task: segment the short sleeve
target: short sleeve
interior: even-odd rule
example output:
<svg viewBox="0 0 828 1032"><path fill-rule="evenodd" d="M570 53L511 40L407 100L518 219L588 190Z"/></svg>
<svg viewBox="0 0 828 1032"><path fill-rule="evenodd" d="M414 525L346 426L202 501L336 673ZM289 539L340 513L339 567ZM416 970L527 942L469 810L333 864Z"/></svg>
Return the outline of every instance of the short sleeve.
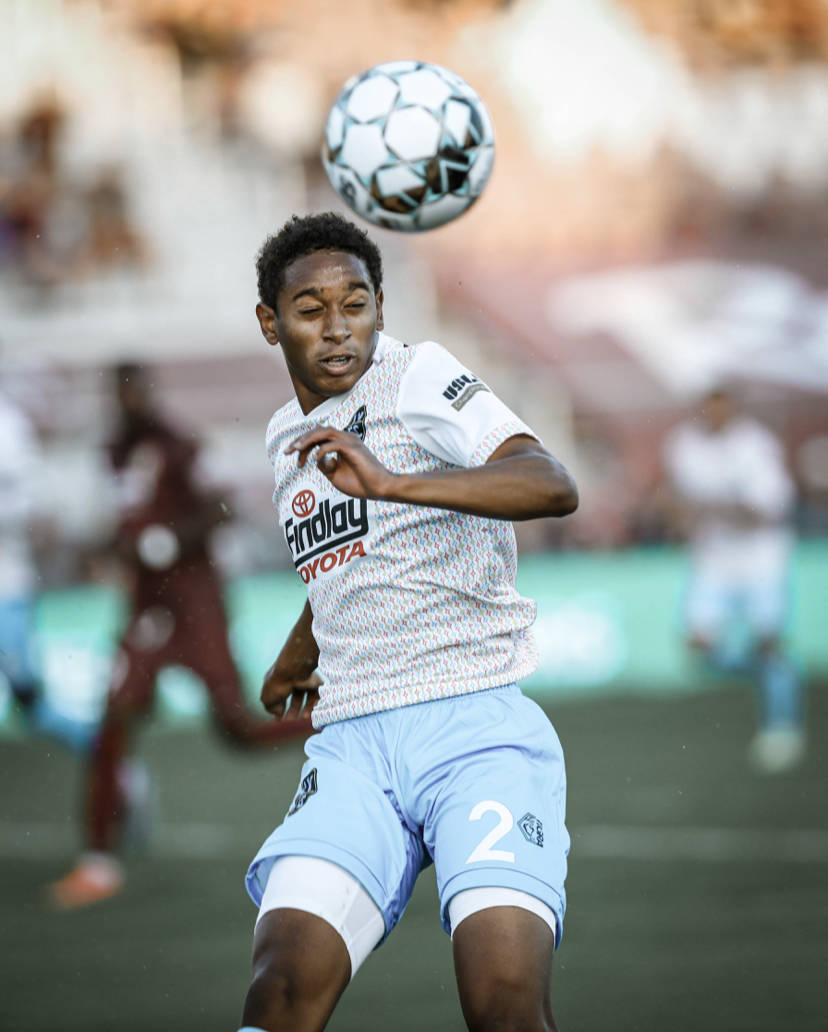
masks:
<svg viewBox="0 0 828 1032"><path fill-rule="evenodd" d="M437 343L429 341L416 346L416 353L402 379L398 398L397 415L410 435L424 448L438 458L457 466L468 467L482 465L503 442L516 435L526 435L538 439L536 434L497 397L488 386Z"/></svg>

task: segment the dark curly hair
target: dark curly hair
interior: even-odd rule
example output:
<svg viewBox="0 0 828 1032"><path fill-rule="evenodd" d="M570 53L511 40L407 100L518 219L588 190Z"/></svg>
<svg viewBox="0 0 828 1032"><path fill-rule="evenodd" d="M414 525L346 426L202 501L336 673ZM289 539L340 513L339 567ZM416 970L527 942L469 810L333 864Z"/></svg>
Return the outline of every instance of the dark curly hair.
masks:
<svg viewBox="0 0 828 1032"><path fill-rule="evenodd" d="M256 264L260 300L276 312L278 294L284 283L285 270L294 260L321 250L335 250L350 253L363 260L367 268L374 290L378 292L382 284L382 261L380 251L363 230L333 211L301 217L294 216L274 235L267 238L257 257Z"/></svg>

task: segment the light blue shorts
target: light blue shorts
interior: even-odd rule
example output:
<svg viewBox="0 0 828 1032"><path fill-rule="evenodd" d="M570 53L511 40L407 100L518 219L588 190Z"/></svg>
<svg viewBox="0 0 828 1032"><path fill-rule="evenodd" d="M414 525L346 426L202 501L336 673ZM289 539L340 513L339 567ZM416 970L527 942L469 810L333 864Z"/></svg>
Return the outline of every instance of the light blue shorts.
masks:
<svg viewBox="0 0 828 1032"><path fill-rule="evenodd" d="M13 687L23 686L30 687L35 678L35 673L32 652L32 632L34 621L34 603L27 597L2 597L0 601L0 671L11 683Z"/></svg>
<svg viewBox="0 0 828 1032"><path fill-rule="evenodd" d="M420 871L434 861L444 927L449 932L447 909L451 898L465 888L506 887L524 891L546 903L555 913L559 943L565 908L565 880L570 840L565 824L566 781L563 754L556 732L542 710L513 684L457 697L427 702L331 724L308 740L298 791L285 819L262 846L247 872L246 887L258 906L274 859L284 855L306 855L327 859L343 867L360 882L383 913L386 937L402 915Z"/></svg>
<svg viewBox="0 0 828 1032"><path fill-rule="evenodd" d="M719 638L731 623L741 620L754 635L773 636L782 632L790 605L790 592L787 577L782 577L736 585L706 572L699 572L691 575L685 590L684 603L684 622L689 632L707 638Z"/></svg>

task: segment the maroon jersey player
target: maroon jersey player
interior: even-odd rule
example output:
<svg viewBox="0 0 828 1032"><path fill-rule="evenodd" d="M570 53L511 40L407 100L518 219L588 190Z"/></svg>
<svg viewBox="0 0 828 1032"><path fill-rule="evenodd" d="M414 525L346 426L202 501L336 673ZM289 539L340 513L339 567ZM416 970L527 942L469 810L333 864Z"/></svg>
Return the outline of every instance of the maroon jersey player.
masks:
<svg viewBox="0 0 828 1032"><path fill-rule="evenodd" d="M218 494L200 487L195 469L199 449L194 439L170 425L154 408L148 374L139 366L121 365L115 379L121 418L108 452L117 476L122 513L113 545L125 571L129 597L129 616L117 649L104 717L91 757L86 795L85 828L86 850L73 870L51 888L54 901L64 907L80 905L111 896L123 886L124 872L115 852L129 804L127 783L123 777L136 723L151 707L158 671L170 664L188 667L200 677L207 689L217 727L228 742L247 748L311 732L309 720L302 716L285 723L253 717L245 705L240 678L231 653L221 584L210 558L209 543L212 532L224 520L226 511Z"/></svg>

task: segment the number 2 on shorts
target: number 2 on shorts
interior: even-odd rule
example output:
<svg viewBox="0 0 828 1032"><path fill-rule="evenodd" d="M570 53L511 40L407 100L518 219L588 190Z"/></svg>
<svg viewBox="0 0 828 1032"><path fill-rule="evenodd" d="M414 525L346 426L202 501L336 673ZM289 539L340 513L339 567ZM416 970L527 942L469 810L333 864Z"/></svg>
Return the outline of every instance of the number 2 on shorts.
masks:
<svg viewBox="0 0 828 1032"><path fill-rule="evenodd" d="M511 851L491 848L511 830L514 824L514 820L511 813L507 807L501 803L490 800L484 800L474 806L469 816L469 821L478 821L486 812L493 811L500 817L498 824L485 835L466 860L466 864L487 861L515 862L515 854Z"/></svg>

